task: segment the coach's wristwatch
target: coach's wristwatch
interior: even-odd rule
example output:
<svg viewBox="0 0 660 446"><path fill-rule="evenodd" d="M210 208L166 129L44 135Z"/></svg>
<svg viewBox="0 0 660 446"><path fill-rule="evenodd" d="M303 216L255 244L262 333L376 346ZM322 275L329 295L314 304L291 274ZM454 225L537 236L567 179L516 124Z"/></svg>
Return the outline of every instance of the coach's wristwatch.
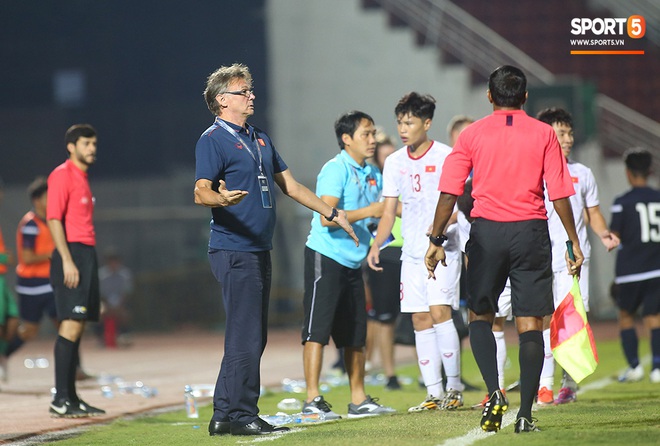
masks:
<svg viewBox="0 0 660 446"><path fill-rule="evenodd" d="M436 246L441 247L444 243L444 242L448 240L448 237L443 234L437 237L430 234L429 237L431 243Z"/></svg>

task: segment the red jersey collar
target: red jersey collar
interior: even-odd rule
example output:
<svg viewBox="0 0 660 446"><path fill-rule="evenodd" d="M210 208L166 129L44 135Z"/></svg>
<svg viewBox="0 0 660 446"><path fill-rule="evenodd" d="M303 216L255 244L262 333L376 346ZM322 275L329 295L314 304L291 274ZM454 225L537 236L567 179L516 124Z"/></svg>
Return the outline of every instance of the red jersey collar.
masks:
<svg viewBox="0 0 660 446"><path fill-rule="evenodd" d="M431 149L432 148L435 141L433 140L431 140L431 144L424 154L419 157L415 158L411 156L410 150L410 146L406 146L406 150L409 158L415 161L422 159L426 154L428 154Z"/></svg>

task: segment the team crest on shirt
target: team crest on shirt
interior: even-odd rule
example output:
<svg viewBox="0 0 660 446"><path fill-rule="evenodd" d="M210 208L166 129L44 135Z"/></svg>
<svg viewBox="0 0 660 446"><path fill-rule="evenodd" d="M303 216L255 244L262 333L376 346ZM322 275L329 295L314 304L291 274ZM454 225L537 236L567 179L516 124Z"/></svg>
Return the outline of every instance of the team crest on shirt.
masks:
<svg viewBox="0 0 660 446"><path fill-rule="evenodd" d="M238 149L242 149L243 147L244 146L240 143L236 143L235 146Z"/></svg>
<svg viewBox="0 0 660 446"><path fill-rule="evenodd" d="M577 177L571 177L573 183L579 183L579 178Z"/></svg>
<svg viewBox="0 0 660 446"><path fill-rule="evenodd" d="M259 138L257 140L260 145L265 147L265 143L263 139Z"/></svg>
<svg viewBox="0 0 660 446"><path fill-rule="evenodd" d="M368 184L371 186L377 186L377 183L375 178L371 177L370 176L367 180Z"/></svg>
<svg viewBox="0 0 660 446"><path fill-rule="evenodd" d="M425 172L428 173L432 173L436 172L436 166L434 165L429 165L425 166Z"/></svg>

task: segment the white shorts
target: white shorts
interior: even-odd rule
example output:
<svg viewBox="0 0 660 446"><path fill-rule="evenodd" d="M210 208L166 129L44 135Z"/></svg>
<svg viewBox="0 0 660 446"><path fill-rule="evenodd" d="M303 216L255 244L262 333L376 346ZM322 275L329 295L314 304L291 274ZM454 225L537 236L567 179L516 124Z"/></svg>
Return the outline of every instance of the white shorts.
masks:
<svg viewBox="0 0 660 446"><path fill-rule="evenodd" d="M508 278L505 287L499 297L498 302L498 311L495 316L499 318L500 317L504 317L508 320L512 320L513 316L512 317L511 294L511 284Z"/></svg>
<svg viewBox="0 0 660 446"><path fill-rule="evenodd" d="M565 267L562 271L553 271L553 296L555 310L570 291L573 285L573 276L568 274L568 271ZM589 309L589 259L585 259L582 265L579 281L580 290L585 309L588 313Z"/></svg>
<svg viewBox="0 0 660 446"><path fill-rule="evenodd" d="M428 272L424 263L414 263L407 261L402 261L400 291L401 313L413 313L428 312L430 306L439 305L450 305L453 309L458 310L460 297L460 283L461 261L460 257L454 260L447 260L447 268L440 263L435 270L435 280L428 278Z"/></svg>

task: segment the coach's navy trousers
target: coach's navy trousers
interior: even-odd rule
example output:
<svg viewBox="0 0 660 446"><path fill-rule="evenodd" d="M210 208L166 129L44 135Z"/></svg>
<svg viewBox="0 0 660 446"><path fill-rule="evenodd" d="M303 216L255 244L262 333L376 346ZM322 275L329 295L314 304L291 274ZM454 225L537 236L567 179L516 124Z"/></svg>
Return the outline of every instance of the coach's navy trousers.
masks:
<svg viewBox="0 0 660 446"><path fill-rule="evenodd" d="M249 252L218 250L209 252L209 259L212 271L216 279L221 283L224 308L226 313L226 323L224 355L215 388L213 421L229 421L237 426L251 423L257 419L258 409L257 405L260 391L260 362L267 340L268 309L272 267L269 251Z"/></svg>

